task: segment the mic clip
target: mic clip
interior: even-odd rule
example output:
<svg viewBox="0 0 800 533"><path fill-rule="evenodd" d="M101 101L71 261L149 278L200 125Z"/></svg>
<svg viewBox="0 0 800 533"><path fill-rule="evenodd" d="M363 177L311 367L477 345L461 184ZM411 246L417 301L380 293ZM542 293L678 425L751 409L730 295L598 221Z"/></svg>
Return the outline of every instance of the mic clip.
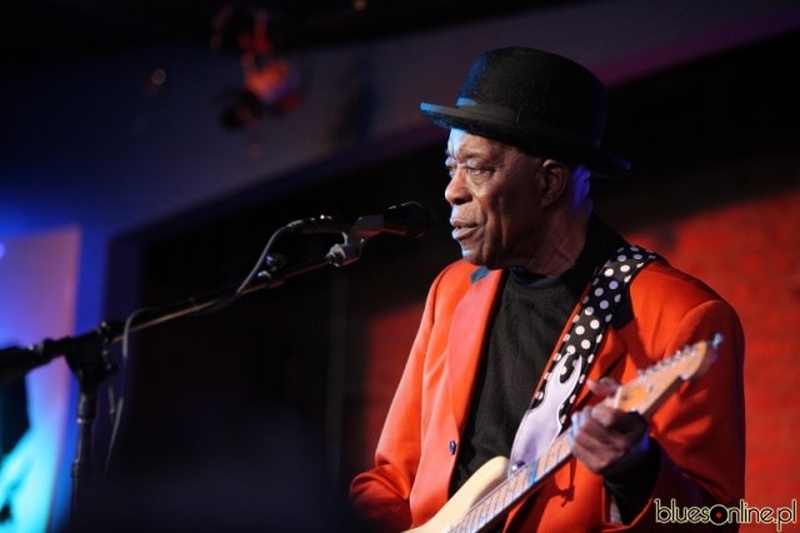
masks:
<svg viewBox="0 0 800 533"><path fill-rule="evenodd" d="M345 266L358 260L361 256L362 251L365 244L370 238L380 233L382 229L382 221L374 216L366 216L358 219L353 225L348 232L342 232L345 242L334 244L326 255L326 261L337 267Z"/></svg>

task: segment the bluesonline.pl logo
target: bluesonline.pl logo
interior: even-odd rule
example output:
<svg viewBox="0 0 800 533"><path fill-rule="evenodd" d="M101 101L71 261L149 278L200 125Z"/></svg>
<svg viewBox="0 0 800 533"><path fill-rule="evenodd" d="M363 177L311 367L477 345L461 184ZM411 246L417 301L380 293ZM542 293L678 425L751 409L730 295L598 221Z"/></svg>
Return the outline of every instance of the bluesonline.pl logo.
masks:
<svg viewBox="0 0 800 533"><path fill-rule="evenodd" d="M793 498L788 506L776 507L756 507L748 505L745 500L740 500L739 506L728 506L717 504L709 507L697 506L678 506L675 499L671 499L669 505L662 505L661 500L657 497L654 501L656 522L660 524L711 524L715 525L738 524L771 524L775 526L776 531L780 532L785 524L797 524L797 500Z"/></svg>

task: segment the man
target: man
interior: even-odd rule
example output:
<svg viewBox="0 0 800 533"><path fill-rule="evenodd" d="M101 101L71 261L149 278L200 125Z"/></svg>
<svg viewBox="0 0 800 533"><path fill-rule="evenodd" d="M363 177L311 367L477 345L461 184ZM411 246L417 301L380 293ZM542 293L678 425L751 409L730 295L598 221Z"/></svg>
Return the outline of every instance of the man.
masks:
<svg viewBox="0 0 800 533"><path fill-rule="evenodd" d="M690 507L725 512L721 505L737 505L743 496L744 436L742 371L743 335L736 313L711 289L656 257L623 267L617 263L631 254L644 257L595 216L589 194L589 174L611 176L625 173L628 163L599 147L606 114L606 92L594 74L565 58L534 49L507 48L484 53L472 66L454 108L422 103L421 112L439 126L450 129L445 164L451 177L444 194L452 209L453 238L459 243L464 258L442 271L430 290L420 328L380 438L373 468L353 479L350 496L358 509L382 531L400 531L426 524L473 473L494 456L511 456L512 470L539 457L556 434L566 430L570 456L505 514L498 525L508 531L648 531L673 528L687 513L665 516L664 510ZM711 339L723 335L716 362L700 380L670 396L650 420L601 401L644 369L692 344ZM610 301L603 298L598 276L630 269L630 278L607 285L621 292ZM690 520L719 531L706 511ZM574 337L596 327L597 335L577 344ZM717 524L728 517L716 514Z"/></svg>

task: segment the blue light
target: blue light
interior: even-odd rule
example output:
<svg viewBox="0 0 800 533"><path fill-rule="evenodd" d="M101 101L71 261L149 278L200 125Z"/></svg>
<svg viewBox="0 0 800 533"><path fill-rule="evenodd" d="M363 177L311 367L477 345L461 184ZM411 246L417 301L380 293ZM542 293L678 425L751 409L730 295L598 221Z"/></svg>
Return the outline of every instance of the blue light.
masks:
<svg viewBox="0 0 800 533"><path fill-rule="evenodd" d="M70 431L72 375L64 359L57 359L28 373L24 378L27 395L27 409L30 426L13 449L0 461L0 507L3 511L0 532L44 532L63 511L53 503L58 482L62 453L67 445L65 438ZM27 346L45 338L69 334L74 321L75 291L78 264L79 232L73 229L51 231L34 235L9 237L0 242L0 295L0 347ZM50 266L54 262L62 267L54 274Z"/></svg>

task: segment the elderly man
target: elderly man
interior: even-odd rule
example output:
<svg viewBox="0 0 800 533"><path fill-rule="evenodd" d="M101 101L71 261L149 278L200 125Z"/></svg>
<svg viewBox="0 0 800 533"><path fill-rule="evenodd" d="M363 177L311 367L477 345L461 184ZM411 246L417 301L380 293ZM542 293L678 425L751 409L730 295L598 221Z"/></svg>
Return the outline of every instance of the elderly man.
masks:
<svg viewBox="0 0 800 533"><path fill-rule="evenodd" d="M478 505L477 497L465 504L445 503L479 487L478 494L526 469L538 473L525 479L529 487L505 502L492 501L485 522L504 531L651 531L660 525L669 531L679 520L715 529L729 518L726 506L738 505L744 493L743 335L737 313L705 284L670 266L664 259L629 244L595 215L589 192L590 175L613 176L625 173L629 164L600 147L606 116L606 91L595 75L571 60L539 50L513 47L486 52L473 63L454 107L422 103L421 112L439 126L450 129L445 164L450 177L444 196L451 207L452 236L461 246L463 259L445 268L431 286L421 324L379 441L374 467L353 479L350 496L358 509L381 531L450 527ZM618 388L661 360L721 334L716 363L697 382L651 400L660 407L649 419L619 403ZM501 463L502 474L484 482L484 471L497 455L511 458ZM538 471L553 456L559 457L548 470ZM690 521L682 508L699 508Z"/></svg>

